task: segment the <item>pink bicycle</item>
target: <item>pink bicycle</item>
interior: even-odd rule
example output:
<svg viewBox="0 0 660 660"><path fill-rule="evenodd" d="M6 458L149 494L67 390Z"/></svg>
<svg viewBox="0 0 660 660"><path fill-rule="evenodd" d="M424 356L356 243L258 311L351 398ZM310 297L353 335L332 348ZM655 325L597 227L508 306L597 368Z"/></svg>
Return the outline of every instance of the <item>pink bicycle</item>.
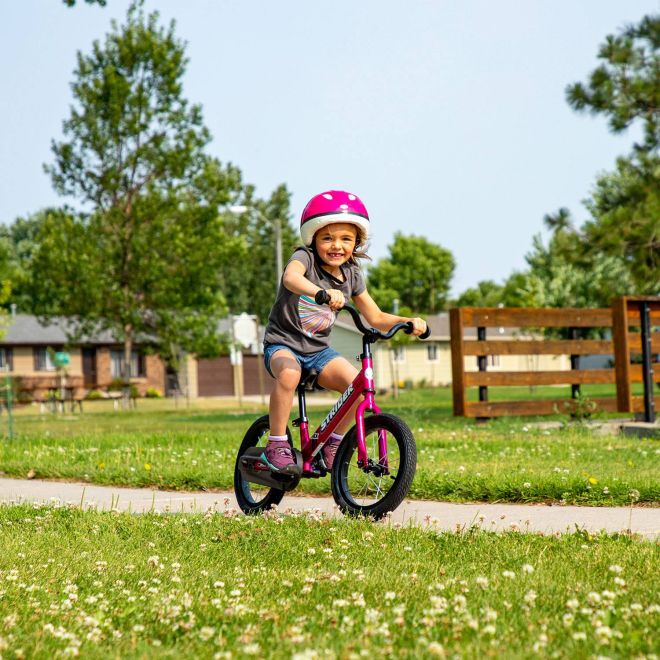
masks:
<svg viewBox="0 0 660 660"><path fill-rule="evenodd" d="M357 311L347 304L343 309L349 312L356 326L363 333L361 360L362 368L353 382L342 394L316 430L310 435L305 393L314 389L316 374L303 374L297 390L300 417L291 422L300 432L300 450L294 447L289 427L286 433L302 472L299 476L284 475L273 472L260 460L269 432L269 418L266 414L255 421L244 436L235 465L234 486L239 506L247 514L259 513L280 502L286 492L294 489L302 478L318 478L326 476L327 472L320 459L320 451L332 432L356 402L360 401L355 412L355 424L346 434L337 452L331 474L332 495L343 514L367 516L378 519L397 508L409 491L416 469L416 446L412 432L403 420L393 415L382 413L375 400L375 393L371 344L379 340L392 338L399 330L412 333L412 323L397 323L386 333L364 326ZM428 338L429 328L420 338Z"/></svg>

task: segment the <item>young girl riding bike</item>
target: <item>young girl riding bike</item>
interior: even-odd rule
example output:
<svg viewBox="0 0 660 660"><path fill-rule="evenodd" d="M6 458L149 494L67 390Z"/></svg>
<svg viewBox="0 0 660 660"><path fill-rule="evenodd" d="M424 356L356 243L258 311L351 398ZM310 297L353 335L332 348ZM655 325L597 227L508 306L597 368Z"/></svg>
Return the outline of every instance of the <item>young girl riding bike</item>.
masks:
<svg viewBox="0 0 660 660"><path fill-rule="evenodd" d="M357 369L330 347L330 333L338 311L350 298L369 325L384 332L396 323L412 322L414 336L422 335L426 329L425 320L394 315L381 311L367 291L357 259L368 258L365 249L369 233L369 217L365 206L356 195L343 191L331 190L314 196L302 212L300 232L304 246L296 249L284 270L275 303L270 313L264 339L264 360L266 368L276 381L270 397L269 412L270 433L262 459L274 472L295 475L301 471L295 460L286 432L294 394L303 370L318 372L317 383L324 388L342 393L353 381L358 373ZM320 451L326 470L331 470L338 447L352 421L349 415ZM317 304L319 291L326 291L330 299L327 305Z"/></svg>

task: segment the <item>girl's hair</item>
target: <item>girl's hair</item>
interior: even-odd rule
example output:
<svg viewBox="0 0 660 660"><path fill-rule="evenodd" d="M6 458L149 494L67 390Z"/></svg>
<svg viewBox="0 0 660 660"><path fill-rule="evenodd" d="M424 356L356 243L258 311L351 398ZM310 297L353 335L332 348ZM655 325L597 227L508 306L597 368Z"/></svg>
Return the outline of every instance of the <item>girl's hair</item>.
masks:
<svg viewBox="0 0 660 660"><path fill-rule="evenodd" d="M356 243L352 254L347 263L358 264L357 260L360 259L371 260L371 257L367 253L368 243L365 239L365 233L362 228L352 223L348 223L353 225L356 229ZM319 256L316 249L316 233L310 246L310 247L317 258Z"/></svg>

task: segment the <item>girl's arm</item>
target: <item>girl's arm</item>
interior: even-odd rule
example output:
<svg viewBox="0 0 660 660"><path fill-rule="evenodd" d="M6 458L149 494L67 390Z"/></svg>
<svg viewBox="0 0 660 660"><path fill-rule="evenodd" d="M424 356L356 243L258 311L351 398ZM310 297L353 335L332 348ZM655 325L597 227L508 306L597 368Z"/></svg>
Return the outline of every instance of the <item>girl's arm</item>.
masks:
<svg viewBox="0 0 660 660"><path fill-rule="evenodd" d="M425 321L418 317L404 317L383 312L377 305L366 290L352 298L359 311L369 324L380 331L388 331L394 324L402 322L413 322L413 335L418 336L424 333L427 329L427 325Z"/></svg>
<svg viewBox="0 0 660 660"><path fill-rule="evenodd" d="M294 260L289 263L285 269L283 276L283 285L291 292L298 295L304 295L313 298L321 288L313 283L305 277L306 267L302 262ZM341 309L345 303L345 297L341 291L333 289L326 290L330 297L330 302L327 304L335 311Z"/></svg>

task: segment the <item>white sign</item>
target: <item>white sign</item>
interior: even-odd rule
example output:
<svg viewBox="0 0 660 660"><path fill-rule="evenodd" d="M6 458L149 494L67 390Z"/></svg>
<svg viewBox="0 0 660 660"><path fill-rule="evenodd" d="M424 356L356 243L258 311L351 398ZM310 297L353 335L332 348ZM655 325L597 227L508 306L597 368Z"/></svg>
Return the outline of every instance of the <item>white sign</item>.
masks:
<svg viewBox="0 0 660 660"><path fill-rule="evenodd" d="M233 316L233 337L235 342L239 343L246 348L257 344L258 340L256 316L243 313L237 316Z"/></svg>

